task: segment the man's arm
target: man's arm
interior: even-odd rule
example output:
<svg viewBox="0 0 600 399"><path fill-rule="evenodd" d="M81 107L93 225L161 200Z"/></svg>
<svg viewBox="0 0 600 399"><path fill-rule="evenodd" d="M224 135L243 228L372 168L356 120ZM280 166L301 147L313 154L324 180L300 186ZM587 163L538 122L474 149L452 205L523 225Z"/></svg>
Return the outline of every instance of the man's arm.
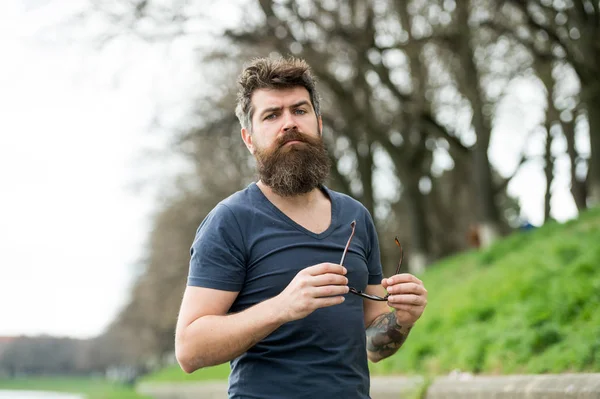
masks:
<svg viewBox="0 0 600 399"><path fill-rule="evenodd" d="M373 362L377 362L392 355L397 352L400 347L404 344L413 325L403 326L399 325L394 311L389 311L379 315L369 326L366 331L367 339L367 352L369 360Z"/></svg>
<svg viewBox="0 0 600 399"><path fill-rule="evenodd" d="M381 285L367 285L366 293L384 297L387 291L391 294L387 302L381 302L364 299L364 313L366 329L368 359L373 362L377 362L396 353L406 340L414 324L421 316L427 303L427 292L420 280L409 274L399 274L383 280Z"/></svg>
<svg viewBox="0 0 600 399"><path fill-rule="evenodd" d="M241 355L284 323L306 317L316 309L342 303L344 299L343 295L348 292L346 269L339 265L328 263L324 263L306 268L299 272L285 289L278 295L241 312L233 314L227 314L238 293L197 287L186 287L176 329L175 347L177 360L184 371L190 373L200 368L227 362Z"/></svg>
<svg viewBox="0 0 600 399"><path fill-rule="evenodd" d="M224 363L242 354L281 325L283 321L270 300L263 302L240 313L226 315L238 293L198 287L187 287L184 294L176 330L176 341L175 346L177 359L184 372L190 373L200 368Z"/></svg>

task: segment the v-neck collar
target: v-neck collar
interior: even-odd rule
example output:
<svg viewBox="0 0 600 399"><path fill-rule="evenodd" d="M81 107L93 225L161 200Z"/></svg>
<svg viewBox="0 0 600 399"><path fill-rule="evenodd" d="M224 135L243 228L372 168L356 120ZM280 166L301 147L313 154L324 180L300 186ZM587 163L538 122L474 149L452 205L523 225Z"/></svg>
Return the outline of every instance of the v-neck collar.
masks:
<svg viewBox="0 0 600 399"><path fill-rule="evenodd" d="M289 217L268 199L255 182L251 183L249 188L257 193L261 200L280 218L294 228L308 235L317 239L325 239L334 231L337 223L338 208L337 199L333 196L331 191L327 187L323 185L319 187L324 194L329 198L331 205L331 212L330 223L327 229L318 234L311 231L299 224Z"/></svg>

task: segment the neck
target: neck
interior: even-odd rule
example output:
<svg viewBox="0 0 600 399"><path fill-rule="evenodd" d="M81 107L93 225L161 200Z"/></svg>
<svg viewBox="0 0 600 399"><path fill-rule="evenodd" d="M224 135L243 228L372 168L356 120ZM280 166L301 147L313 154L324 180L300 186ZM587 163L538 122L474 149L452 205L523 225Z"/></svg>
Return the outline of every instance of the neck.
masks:
<svg viewBox="0 0 600 399"><path fill-rule="evenodd" d="M319 188L316 188L307 193L286 197L276 194L270 187L260 180L256 183L258 187L269 200L274 203L281 206L286 206L297 208L303 208L310 207L313 205L324 196L322 192Z"/></svg>

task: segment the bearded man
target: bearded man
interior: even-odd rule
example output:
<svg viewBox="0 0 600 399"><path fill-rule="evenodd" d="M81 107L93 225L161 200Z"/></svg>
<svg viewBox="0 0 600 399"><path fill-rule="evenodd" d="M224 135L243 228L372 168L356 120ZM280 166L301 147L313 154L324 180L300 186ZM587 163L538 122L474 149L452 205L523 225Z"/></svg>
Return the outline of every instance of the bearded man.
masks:
<svg viewBox="0 0 600 399"><path fill-rule="evenodd" d="M261 58L253 61L241 72L236 114L240 121L242 139L257 161L258 181L220 202L199 226L192 245L189 274L176 329L176 357L182 369L190 373L200 368L230 362L229 397L265 399L324 398L369 398L369 360L376 362L395 353L405 341L412 327L422 314L427 302L427 292L420 280L409 274L399 274L383 279L378 239L371 215L358 201L324 186L331 166L322 138L322 123L319 98L309 66L303 60L292 58Z"/></svg>

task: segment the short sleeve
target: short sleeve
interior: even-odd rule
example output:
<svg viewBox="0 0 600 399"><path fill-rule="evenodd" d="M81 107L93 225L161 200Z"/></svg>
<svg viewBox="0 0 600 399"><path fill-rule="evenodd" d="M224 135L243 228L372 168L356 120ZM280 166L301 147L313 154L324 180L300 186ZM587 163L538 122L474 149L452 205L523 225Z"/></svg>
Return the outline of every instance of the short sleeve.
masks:
<svg viewBox="0 0 600 399"><path fill-rule="evenodd" d="M369 273L368 282L369 285L376 285L381 284L383 277L382 267L381 263L380 250L378 238L374 223L368 211L365 208L366 216L366 220L368 239L370 246L367 258L367 265Z"/></svg>
<svg viewBox="0 0 600 399"><path fill-rule="evenodd" d="M230 291L240 291L246 278L244 242L239 225L232 211L226 205L218 204L200 224L190 251L191 255L187 285Z"/></svg>

